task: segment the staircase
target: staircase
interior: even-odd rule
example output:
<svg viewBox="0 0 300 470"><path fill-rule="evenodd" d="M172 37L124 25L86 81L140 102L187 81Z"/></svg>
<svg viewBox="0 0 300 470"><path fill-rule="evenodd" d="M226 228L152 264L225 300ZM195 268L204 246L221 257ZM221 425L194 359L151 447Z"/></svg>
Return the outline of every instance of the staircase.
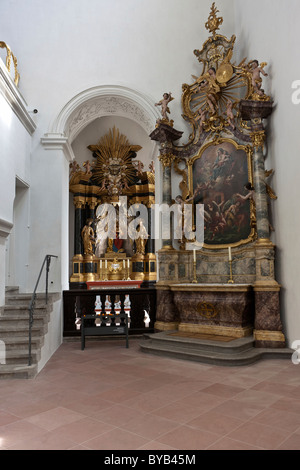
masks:
<svg viewBox="0 0 300 470"><path fill-rule="evenodd" d="M29 336L29 306L32 294L21 294L18 287L6 287L5 300L5 306L1 308L0 315L0 340L5 343L5 364L1 363L2 356L0 359L0 379L33 378L36 376L38 369L38 362L41 357L41 349L44 343L44 337L48 330L48 325L53 307L53 302L59 298L59 294L48 294L48 302L46 305L45 294L37 294L36 298L34 314L34 321L32 329L32 347L31 352L32 360L32 364L28 366Z"/></svg>
<svg viewBox="0 0 300 470"><path fill-rule="evenodd" d="M140 343L140 347L143 352L152 354L205 363L214 365L235 366L240 366L252 364L264 358L278 359L283 358L291 360L293 350L286 348L255 348L253 336L235 339L226 342L208 339L202 339L183 336L174 331L168 331L145 335L143 339Z"/></svg>

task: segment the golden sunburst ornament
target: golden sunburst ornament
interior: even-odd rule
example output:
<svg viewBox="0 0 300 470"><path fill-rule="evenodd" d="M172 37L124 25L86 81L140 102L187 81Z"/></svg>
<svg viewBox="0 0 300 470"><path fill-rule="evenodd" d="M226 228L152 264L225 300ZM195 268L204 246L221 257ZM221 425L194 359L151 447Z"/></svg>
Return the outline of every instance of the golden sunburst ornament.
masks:
<svg viewBox="0 0 300 470"><path fill-rule="evenodd" d="M93 169L93 179L97 184L101 186L101 190L107 190L109 195L120 195L124 189L128 188L128 185L134 182L137 172L136 168L133 164L132 159L136 156L136 152L140 150L143 147L136 145L131 145L128 140L127 137L120 133L119 130L115 128L110 129L109 133L103 136L96 145L89 145L87 148L93 152L93 156L97 158L97 161Z"/></svg>

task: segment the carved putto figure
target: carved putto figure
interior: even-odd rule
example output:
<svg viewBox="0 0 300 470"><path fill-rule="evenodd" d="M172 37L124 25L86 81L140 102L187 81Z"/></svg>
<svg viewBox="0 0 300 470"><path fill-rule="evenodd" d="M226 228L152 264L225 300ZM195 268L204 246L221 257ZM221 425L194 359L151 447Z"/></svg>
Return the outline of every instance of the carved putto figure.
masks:
<svg viewBox="0 0 300 470"><path fill-rule="evenodd" d="M161 106L161 109L162 119L166 121L170 121L169 120L167 113L170 114L170 110L168 106L169 102L173 100L174 99L171 94L171 92L167 93L164 93L163 95L163 99L161 100L157 103L155 103L155 106Z"/></svg>
<svg viewBox="0 0 300 470"><path fill-rule="evenodd" d="M234 117L232 109L233 109L233 105L232 101L228 99L227 102L226 106L226 110L227 120L230 127L234 130L235 128Z"/></svg>
<svg viewBox="0 0 300 470"><path fill-rule="evenodd" d="M263 63L259 65L259 62L256 60L252 60L249 64L250 72L252 76L252 84L254 92L258 94L259 96L263 96L264 94L264 90L260 87L262 87L262 82L261 73L264 77L269 75L264 71L264 66L268 64L264 63Z"/></svg>

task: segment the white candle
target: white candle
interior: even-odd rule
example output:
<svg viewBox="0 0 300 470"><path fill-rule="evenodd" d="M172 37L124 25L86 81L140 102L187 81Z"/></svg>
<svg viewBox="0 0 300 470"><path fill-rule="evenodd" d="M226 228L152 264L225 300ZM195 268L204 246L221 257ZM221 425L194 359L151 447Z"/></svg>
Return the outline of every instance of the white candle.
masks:
<svg viewBox="0 0 300 470"><path fill-rule="evenodd" d="M233 260L232 259L231 252L231 247L228 247L228 251L229 261Z"/></svg>
<svg viewBox="0 0 300 470"><path fill-rule="evenodd" d="M107 260L105 260L105 269L107 269Z"/></svg>
<svg viewBox="0 0 300 470"><path fill-rule="evenodd" d="M127 260L127 265L128 269L130 267L130 263L128 258Z"/></svg>
<svg viewBox="0 0 300 470"><path fill-rule="evenodd" d="M102 260L100 260L100 269L102 269Z"/></svg>
<svg viewBox="0 0 300 470"><path fill-rule="evenodd" d="M193 253L193 258L195 262L196 260L196 251L194 248Z"/></svg>
<svg viewBox="0 0 300 470"><path fill-rule="evenodd" d="M123 268L125 268L125 260L123 260Z"/></svg>

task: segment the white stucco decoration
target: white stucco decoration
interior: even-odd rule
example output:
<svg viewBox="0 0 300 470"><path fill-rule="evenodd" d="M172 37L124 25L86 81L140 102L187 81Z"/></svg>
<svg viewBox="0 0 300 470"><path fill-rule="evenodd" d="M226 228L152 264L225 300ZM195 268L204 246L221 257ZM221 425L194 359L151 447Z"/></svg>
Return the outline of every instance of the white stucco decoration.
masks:
<svg viewBox="0 0 300 470"><path fill-rule="evenodd" d="M148 134L154 129L157 120L160 116L159 112L150 98L139 92L123 86L115 85L102 85L85 90L75 96L65 105L51 125L49 131L42 140L45 145L49 140L66 139L70 145L78 134L90 123L94 120L101 117L114 115L128 118L139 124Z"/></svg>

